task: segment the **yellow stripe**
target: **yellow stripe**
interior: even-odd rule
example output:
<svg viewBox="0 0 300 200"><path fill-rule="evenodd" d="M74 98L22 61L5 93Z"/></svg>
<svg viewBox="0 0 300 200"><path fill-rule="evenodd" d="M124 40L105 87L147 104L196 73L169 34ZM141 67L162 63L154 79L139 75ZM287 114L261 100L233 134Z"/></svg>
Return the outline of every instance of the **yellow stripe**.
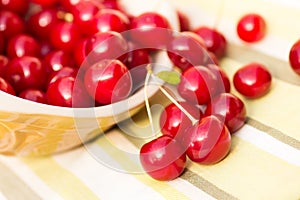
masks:
<svg viewBox="0 0 300 200"><path fill-rule="evenodd" d="M299 199L300 195L299 185L300 187L300 167L288 163L275 156L274 156L243 140L237 137L233 136L232 151L223 161L215 165L208 166L192 163L188 169L212 183L219 188L236 197L239 199L270 199L274 200L289 199ZM278 186L282 184L282 188Z"/></svg>
<svg viewBox="0 0 300 200"><path fill-rule="evenodd" d="M157 181L149 177L148 175L144 174L133 174L131 175L147 186L151 188L161 195L167 199L182 200L189 199L188 197L181 192L177 190L171 186L166 182ZM124 169L129 171L133 169L137 169L138 165L129 159L129 157L124 153L123 152L114 150L111 146L118 146L117 144L109 143L112 142L106 139L107 135L103 137L99 138L96 142L103 150L117 161ZM115 134L120 134L120 132L115 131L113 132L108 133L108 135Z"/></svg>
<svg viewBox="0 0 300 200"><path fill-rule="evenodd" d="M44 157L42 158L23 158L22 160L27 166L31 168L31 170L51 188L55 191L62 196L63 199L78 200L97 200L100 198L92 191L73 174L59 165L59 164L50 157Z"/></svg>

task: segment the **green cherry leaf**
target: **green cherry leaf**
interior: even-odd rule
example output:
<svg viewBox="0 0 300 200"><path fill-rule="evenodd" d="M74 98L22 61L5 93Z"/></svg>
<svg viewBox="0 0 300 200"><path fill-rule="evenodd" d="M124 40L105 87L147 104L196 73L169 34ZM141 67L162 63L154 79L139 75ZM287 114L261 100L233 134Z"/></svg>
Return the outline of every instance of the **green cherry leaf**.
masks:
<svg viewBox="0 0 300 200"><path fill-rule="evenodd" d="M176 85L180 83L180 73L179 73L175 71L162 71L158 73L157 72L156 76L161 79L167 83L174 85Z"/></svg>

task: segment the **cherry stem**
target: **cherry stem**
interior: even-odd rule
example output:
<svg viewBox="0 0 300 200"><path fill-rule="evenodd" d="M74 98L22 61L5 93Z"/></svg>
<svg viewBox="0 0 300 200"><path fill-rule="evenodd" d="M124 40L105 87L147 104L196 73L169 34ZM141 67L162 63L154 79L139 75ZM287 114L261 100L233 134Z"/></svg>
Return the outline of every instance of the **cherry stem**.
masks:
<svg viewBox="0 0 300 200"><path fill-rule="evenodd" d="M155 135L155 129L152 116L151 110L148 97L147 88L152 73L151 64L148 64L147 67L147 74L145 79L144 88L145 105L146 107L148 117L152 132L153 135Z"/></svg>
<svg viewBox="0 0 300 200"><path fill-rule="evenodd" d="M159 86L159 88L164 95L173 103L190 119L193 125L194 125L200 121L198 120L192 116L189 112L180 105L175 98L170 95L168 91L163 88L158 82L156 82ZM152 69L150 64L148 65L147 66L147 75L145 83L145 87L147 82L147 84L148 84L150 76L156 76L153 73ZM147 107L147 103L146 101L146 106L147 110L151 110L149 109ZM152 120L152 117L149 117L149 119L151 118ZM148 114L149 116L149 111ZM151 116L151 111L150 114ZM148 77L148 81L147 79ZM149 105L148 106L149 108Z"/></svg>

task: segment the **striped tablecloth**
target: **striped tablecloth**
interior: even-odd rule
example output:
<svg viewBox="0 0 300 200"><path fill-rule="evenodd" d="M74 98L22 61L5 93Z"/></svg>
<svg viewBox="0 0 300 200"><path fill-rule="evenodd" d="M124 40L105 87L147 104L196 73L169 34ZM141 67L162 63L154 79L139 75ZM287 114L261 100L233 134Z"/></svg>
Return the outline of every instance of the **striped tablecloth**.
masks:
<svg viewBox="0 0 300 200"><path fill-rule="evenodd" d="M137 137L141 134L130 120L124 122L119 127L115 127L95 140L86 145L61 154L48 157L32 158L23 158L0 156L0 199L27 200L45 199L50 200L65 199L69 200L120 199L177 199L181 200L188 199L245 199L300 200L300 192L300 86L296 86L280 80L274 79L272 89L266 96L257 100L250 100L244 99L248 113L248 117L246 125L232 136L232 147L229 156L221 162L215 165L207 166L188 162L187 168L181 178L168 182L161 182L153 180L146 174L141 172L139 161L129 155L136 155L143 141ZM241 64L226 57L221 64L231 77L233 73ZM148 123L145 110L143 110L133 118L135 123L144 126ZM152 106L165 100L163 94L159 93L151 100ZM156 125L159 115L159 109L153 112ZM123 126L133 134L125 134L123 129L118 128ZM233 89L233 93L237 94Z"/></svg>

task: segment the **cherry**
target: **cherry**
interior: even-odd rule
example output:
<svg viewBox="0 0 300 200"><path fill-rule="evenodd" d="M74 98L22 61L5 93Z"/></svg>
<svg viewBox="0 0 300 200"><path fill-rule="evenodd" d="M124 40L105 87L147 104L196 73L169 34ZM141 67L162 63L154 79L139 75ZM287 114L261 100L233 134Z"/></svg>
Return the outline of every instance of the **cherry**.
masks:
<svg viewBox="0 0 300 200"><path fill-rule="evenodd" d="M140 150L140 161L144 169L152 178L163 181L166 181L174 179L181 175L183 173L186 163L186 155L184 150L180 147L180 143L175 140L171 137L166 135L163 135L143 145Z"/></svg>
<svg viewBox="0 0 300 200"><path fill-rule="evenodd" d="M4 79L5 78L0 77L0 90L4 92L12 95L16 95L16 94L14 90L14 89L9 82Z"/></svg>
<svg viewBox="0 0 300 200"><path fill-rule="evenodd" d="M66 52L62 50L55 50L50 52L44 57L43 62L43 64L45 67L48 73L52 73L53 71L57 71L61 69L66 66L73 66L74 64L72 59L70 55Z"/></svg>
<svg viewBox="0 0 300 200"><path fill-rule="evenodd" d="M124 99L128 97L131 91L132 87L132 79L130 74L126 66L121 62L117 60L104 59L93 65L89 68L87 70L84 78L84 82L88 92L97 102L104 105L119 101Z"/></svg>
<svg viewBox="0 0 300 200"><path fill-rule="evenodd" d="M2 55L0 55L0 77L5 77L6 73L6 69L9 62L9 60L6 56Z"/></svg>
<svg viewBox="0 0 300 200"><path fill-rule="evenodd" d="M209 102L205 111L205 116L215 115L216 116L222 120L225 120L225 123L230 132L233 133L235 132L244 125L246 118L246 108L244 104L239 98L232 94L228 93L221 93L221 94L212 99L211 102Z"/></svg>
<svg viewBox="0 0 300 200"><path fill-rule="evenodd" d="M207 104L211 99L211 97L216 95L218 84L216 77L210 70L205 67L199 66L195 67L191 67L185 70L182 74L181 80L177 87L179 93L181 97L190 102L194 104L201 104L199 105Z"/></svg>
<svg viewBox="0 0 300 200"><path fill-rule="evenodd" d="M185 138L183 140L184 146L185 144L187 148L186 152L188 156L192 161L203 164L214 164L221 161L229 153L231 146L231 136L229 131L222 121L220 121L217 117L213 116L209 116L201 119L201 121L196 125L187 130L185 134Z"/></svg>
<svg viewBox="0 0 300 200"><path fill-rule="evenodd" d="M245 15L239 19L237 26L237 33L240 38L241 39L246 42L256 42L262 39L265 35L266 29L266 25L265 21L260 15L252 13Z"/></svg>
<svg viewBox="0 0 300 200"><path fill-rule="evenodd" d="M168 20L163 16L159 14L152 12L147 12L133 18L130 25L130 29L134 29L130 31L131 40L135 43L140 44L141 46L146 48L147 47L155 48L157 49L165 47L165 44L170 40L172 33L167 29L170 29L170 26Z"/></svg>
<svg viewBox="0 0 300 200"><path fill-rule="evenodd" d="M18 14L21 16L23 16L27 13L29 6L29 0L1 0L0 3L0 10L8 10Z"/></svg>
<svg viewBox="0 0 300 200"><path fill-rule="evenodd" d="M86 47L87 58L90 63L95 63L104 59L116 59L128 52L128 44L124 37L119 33L111 31L107 31L109 32L99 32L90 37L87 42Z"/></svg>
<svg viewBox="0 0 300 200"><path fill-rule="evenodd" d="M80 30L76 24L68 22L61 22L57 24L56 24L50 34L50 41L51 43L55 48L70 52L72 52L75 46L75 43L79 40L80 40L82 36L81 35Z"/></svg>
<svg viewBox="0 0 300 200"><path fill-rule="evenodd" d="M94 19L93 25L94 29L92 32L94 33L101 32L113 31L121 33L127 30L129 26L129 20L127 16L123 13L121 11L110 9L102 9L96 16Z"/></svg>
<svg viewBox="0 0 300 200"><path fill-rule="evenodd" d="M71 12L74 17L74 23L80 28L81 32L85 35L91 35L97 32L96 30L94 33L93 26L93 21L96 15L103 7L103 5L97 1L93 0L83 0L85 1L80 1L71 8Z"/></svg>
<svg viewBox="0 0 300 200"><path fill-rule="evenodd" d="M29 27L29 29L34 36L40 39L47 40L49 39L51 30L54 28L57 23L61 22L61 20L59 17L58 10L53 8L44 8L46 9L41 9L41 10L33 14L28 18L27 23Z"/></svg>
<svg viewBox="0 0 300 200"><path fill-rule="evenodd" d="M176 137L177 133L180 136L182 132L184 132L193 125L191 120L173 103L171 103L165 107L162 113L161 113L159 122L160 122L161 131L164 135L168 135L172 137ZM189 102L178 102L186 111L194 117L194 118L199 120L202 116L203 114L201 110L196 106L188 103Z"/></svg>
<svg viewBox="0 0 300 200"><path fill-rule="evenodd" d="M103 0L102 3L103 4L105 8L117 10L120 10L121 12L122 8L117 0Z"/></svg>
<svg viewBox="0 0 300 200"><path fill-rule="evenodd" d="M40 41L40 54L42 58L46 56L46 55L52 51L53 51L53 48L51 44L47 41Z"/></svg>
<svg viewBox="0 0 300 200"><path fill-rule="evenodd" d="M14 36L18 34L23 33L25 30L25 25L23 20L16 14L12 12L5 10L1 10L0 13L0 33L2 33L5 39L9 39Z"/></svg>
<svg viewBox="0 0 300 200"><path fill-rule="evenodd" d="M206 54L206 48L203 40L197 35L191 32L184 32L180 34L173 37L173 38L169 43L167 47L168 52L168 56L175 66L179 67L182 71L190 67L198 65L202 65L208 58Z"/></svg>
<svg viewBox="0 0 300 200"><path fill-rule="evenodd" d="M39 5L43 7L54 7L58 4L59 0L31 0L31 2L32 2Z"/></svg>
<svg viewBox="0 0 300 200"><path fill-rule="evenodd" d="M86 51L86 47L88 40L87 38L82 38L84 39L79 40L75 45L73 52L73 56L75 64L78 68L81 67L81 66L84 62L87 56Z"/></svg>
<svg viewBox="0 0 300 200"><path fill-rule="evenodd" d="M296 74L300 75L300 39L294 43L289 53L289 59L290 65Z"/></svg>
<svg viewBox="0 0 300 200"><path fill-rule="evenodd" d="M19 95L19 97L24 99L40 103L46 104L47 102L46 94L43 91L35 89L29 89L22 91Z"/></svg>
<svg viewBox="0 0 300 200"><path fill-rule="evenodd" d="M68 66L64 67L57 71L53 71L48 77L47 85L52 84L50 83L54 82L58 79L64 77L72 77L76 78L78 71L78 69L77 68L67 67Z"/></svg>
<svg viewBox="0 0 300 200"><path fill-rule="evenodd" d="M212 28L203 26L195 29L194 32L204 39L202 40L204 40L208 50L212 52L219 58L224 56L226 52L226 50L227 42L224 36L218 31Z"/></svg>
<svg viewBox="0 0 300 200"><path fill-rule="evenodd" d="M33 89L43 89L45 85L47 74L46 75L46 70L41 63L41 62L38 58L29 56L22 56L24 57L16 58L12 59L8 64L6 71L6 78L8 82L12 85L17 93L18 93L26 89L32 88Z"/></svg>
<svg viewBox="0 0 300 200"><path fill-rule="evenodd" d="M182 12L178 10L177 9L177 13L180 26L180 32L189 31L190 31L190 22L187 16Z"/></svg>
<svg viewBox="0 0 300 200"><path fill-rule="evenodd" d="M62 6L63 10L68 11L66 12L71 12L71 11L76 5L77 4L83 0L60 0L60 5Z"/></svg>
<svg viewBox="0 0 300 200"><path fill-rule="evenodd" d="M3 33L0 32L0 54L4 54L5 53L6 45L6 39L4 37Z"/></svg>
<svg viewBox="0 0 300 200"><path fill-rule="evenodd" d="M62 77L53 82L48 86L46 94L48 101L49 104L52 105L66 107L88 107L93 106L94 102L87 93L85 89L84 84L78 79L73 78L75 77Z"/></svg>
<svg viewBox="0 0 300 200"><path fill-rule="evenodd" d="M260 97L264 95L270 90L272 79L272 77L270 73L267 68L263 65L259 63L251 63L246 65L241 68L234 74L233 81L235 87L238 92L245 96L249 98L256 98Z"/></svg>
<svg viewBox="0 0 300 200"><path fill-rule="evenodd" d="M40 55L41 49L40 45L36 39L29 35L25 34L18 34L10 39L7 45L7 54L9 58L19 57L28 56L39 57Z"/></svg>
<svg viewBox="0 0 300 200"><path fill-rule="evenodd" d="M229 78L225 71L220 67L217 65L213 64L209 64L208 63L207 68L211 70L216 77L219 83L217 89L219 91L215 93L219 94L224 92L228 93L230 92L231 86Z"/></svg>

